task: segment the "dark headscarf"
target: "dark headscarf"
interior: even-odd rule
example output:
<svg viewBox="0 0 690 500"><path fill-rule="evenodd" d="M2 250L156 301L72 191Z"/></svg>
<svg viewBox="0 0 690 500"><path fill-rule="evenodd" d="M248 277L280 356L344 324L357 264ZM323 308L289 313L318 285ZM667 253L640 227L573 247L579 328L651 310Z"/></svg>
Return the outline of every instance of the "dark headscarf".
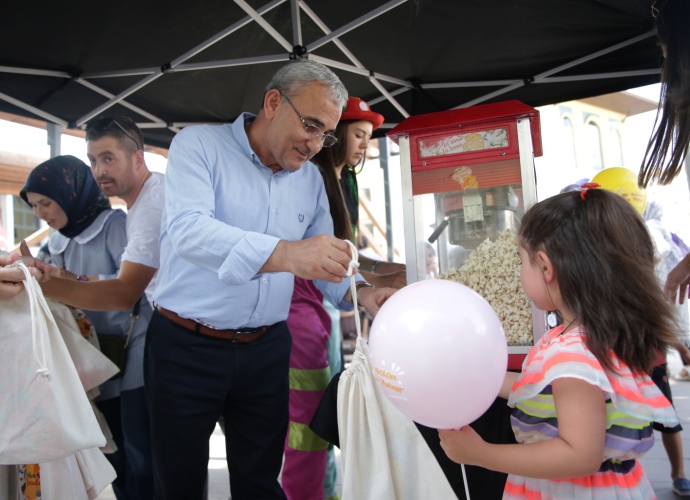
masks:
<svg viewBox="0 0 690 500"><path fill-rule="evenodd" d="M68 222L59 232L68 238L72 238L78 235L88 227L102 211L110 208L109 200L102 192L95 181L89 167L81 160L73 156L67 155L55 157L42 163L32 170L20 194L23 200L28 204L27 192L32 192L40 194L54 200L63 210L67 216Z"/></svg>

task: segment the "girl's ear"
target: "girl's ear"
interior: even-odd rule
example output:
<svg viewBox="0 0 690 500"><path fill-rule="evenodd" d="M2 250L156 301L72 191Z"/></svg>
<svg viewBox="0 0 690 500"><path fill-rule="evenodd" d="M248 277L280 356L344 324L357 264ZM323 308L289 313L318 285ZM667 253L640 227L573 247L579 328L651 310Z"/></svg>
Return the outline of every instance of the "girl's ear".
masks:
<svg viewBox="0 0 690 500"><path fill-rule="evenodd" d="M555 275L553 265L550 259L547 254L543 251L538 251L536 255L536 261L542 273L545 283L550 284L555 279Z"/></svg>

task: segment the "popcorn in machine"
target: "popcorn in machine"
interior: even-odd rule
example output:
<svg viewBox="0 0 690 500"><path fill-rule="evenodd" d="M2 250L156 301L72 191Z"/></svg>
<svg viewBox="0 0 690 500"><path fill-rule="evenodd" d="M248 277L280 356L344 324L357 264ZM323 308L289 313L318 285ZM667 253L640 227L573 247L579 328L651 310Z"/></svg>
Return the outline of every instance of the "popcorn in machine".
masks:
<svg viewBox="0 0 690 500"><path fill-rule="evenodd" d="M519 368L526 351L546 331L546 314L533 306L520 287L516 233L525 210L537 201L533 157L542 155L539 111L516 100L409 117L386 134L400 146L407 281L411 283L435 276L460 282L472 288L488 300L501 319L509 344L509 368ZM438 265L426 257L437 255Z"/></svg>

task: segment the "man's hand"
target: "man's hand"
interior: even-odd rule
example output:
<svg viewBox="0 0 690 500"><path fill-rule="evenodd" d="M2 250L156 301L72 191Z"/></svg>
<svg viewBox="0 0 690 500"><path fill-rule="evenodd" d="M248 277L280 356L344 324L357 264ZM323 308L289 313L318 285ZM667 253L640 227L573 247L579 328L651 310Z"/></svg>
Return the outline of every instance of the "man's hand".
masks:
<svg viewBox="0 0 690 500"><path fill-rule="evenodd" d="M41 283L48 281L55 269L53 265L47 264L32 256L26 241L23 240L20 245L21 257L24 263L30 270L35 269L36 273L31 272L33 276Z"/></svg>
<svg viewBox="0 0 690 500"><path fill-rule="evenodd" d="M387 299L394 294L397 290L390 288L361 287L357 292L358 303L364 307L374 316L377 314L380 308ZM348 292L345 299L351 301L350 292Z"/></svg>
<svg viewBox="0 0 690 500"><path fill-rule="evenodd" d="M317 279L336 283L340 283L347 275L348 266L352 259L348 244L344 241L331 236L321 235L294 242L280 241L269 258L259 272L289 272L304 279L313 280Z"/></svg>

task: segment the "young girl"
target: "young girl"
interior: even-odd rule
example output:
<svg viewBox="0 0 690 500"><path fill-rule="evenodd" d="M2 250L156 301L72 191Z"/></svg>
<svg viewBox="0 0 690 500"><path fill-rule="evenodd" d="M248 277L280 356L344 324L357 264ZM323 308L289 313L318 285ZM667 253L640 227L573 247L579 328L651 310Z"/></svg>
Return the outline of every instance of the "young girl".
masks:
<svg viewBox="0 0 690 500"><path fill-rule="evenodd" d="M653 446L652 420L673 426L678 423L673 408L647 375L660 352L678 340L670 306L665 300L654 273L654 247L642 219L624 199L603 189L589 189L557 195L532 207L524 217L518 237L522 287L537 307L543 310L559 310L564 323L546 333L531 350L520 374L508 373L500 394L514 410L511 421L518 445L493 445L485 442L468 426L460 430L439 431L444 452L454 461L509 473L503 499L545 498L556 499L652 499L656 496L637 459Z"/></svg>

